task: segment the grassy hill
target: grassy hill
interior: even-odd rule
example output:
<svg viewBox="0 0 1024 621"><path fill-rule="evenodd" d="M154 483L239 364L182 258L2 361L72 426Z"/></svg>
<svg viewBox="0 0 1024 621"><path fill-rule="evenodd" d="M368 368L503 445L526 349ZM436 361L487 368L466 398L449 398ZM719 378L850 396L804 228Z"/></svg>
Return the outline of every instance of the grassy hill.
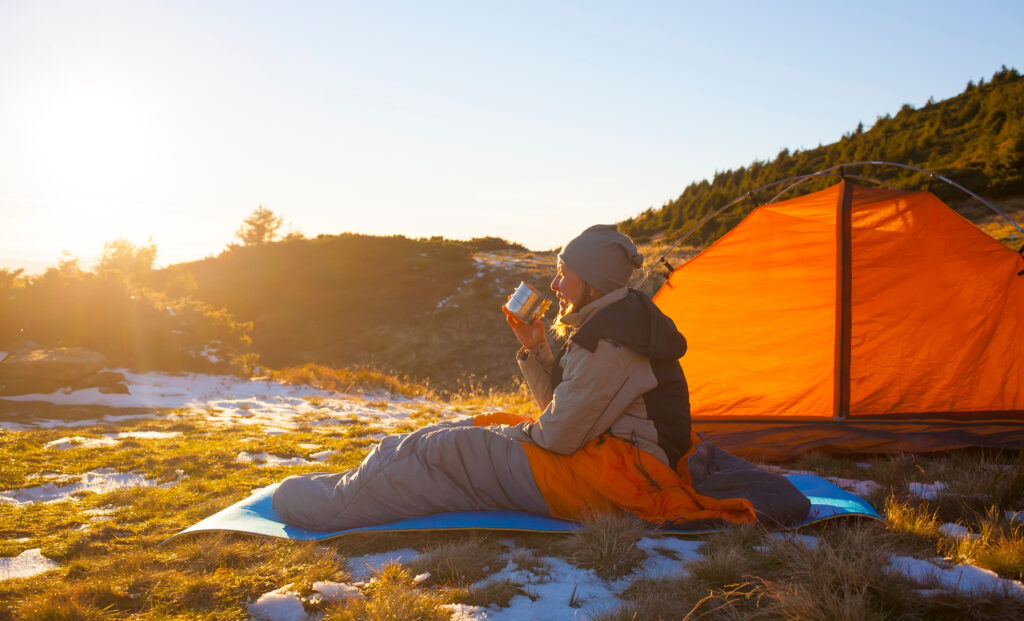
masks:
<svg viewBox="0 0 1024 621"><path fill-rule="evenodd" d="M217 257L172 266L148 275L145 285L173 297L188 295L225 310L242 322L252 322L252 348L263 364L276 368L312 363L336 367L368 366L410 376L446 390L480 382L507 387L519 373L510 356L518 346L499 309L521 279L546 290L554 257L492 239L467 242L345 234L228 249Z"/></svg>

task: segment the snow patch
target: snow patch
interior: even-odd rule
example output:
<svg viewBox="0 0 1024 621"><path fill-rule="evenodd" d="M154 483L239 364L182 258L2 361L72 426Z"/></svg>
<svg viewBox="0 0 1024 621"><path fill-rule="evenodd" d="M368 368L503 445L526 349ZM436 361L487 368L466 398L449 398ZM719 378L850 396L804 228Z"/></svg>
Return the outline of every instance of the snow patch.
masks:
<svg viewBox="0 0 1024 621"><path fill-rule="evenodd" d="M641 566L640 573L650 576L673 576L685 573L685 564L700 558L699 549L703 546L703 541L685 540L672 537L655 538L645 537L636 542L637 547L646 553L648 557Z"/></svg>
<svg viewBox="0 0 1024 621"><path fill-rule="evenodd" d="M168 439L182 436L181 432L147 431L130 431L126 432L121 432L114 434L102 434L108 438L120 439L130 438L137 439Z"/></svg>
<svg viewBox="0 0 1024 621"><path fill-rule="evenodd" d="M390 563L401 563L411 561L419 555L419 551L409 548L405 548L387 552L366 555L354 558L348 559L348 563L352 577L356 582L369 580L372 576L376 574L386 565Z"/></svg>
<svg viewBox="0 0 1024 621"><path fill-rule="evenodd" d="M118 441L109 437L94 438L90 438L78 436L64 437L45 444L43 449L65 450L73 448L93 448L114 446L118 444Z"/></svg>
<svg viewBox="0 0 1024 621"><path fill-rule="evenodd" d="M334 450L325 450L310 454L310 458L315 461L326 461L329 457L338 453L338 451Z"/></svg>
<svg viewBox="0 0 1024 621"><path fill-rule="evenodd" d="M362 594L358 588L349 584L333 582L315 582L312 586L313 591L320 594L322 599L331 602L339 602L354 599L362 598Z"/></svg>
<svg viewBox="0 0 1024 621"><path fill-rule="evenodd" d="M443 604L437 608L449 612L450 616L450 621L475 621L481 619L488 619L495 618L487 614L487 610L481 607L455 603L456 604Z"/></svg>
<svg viewBox="0 0 1024 621"><path fill-rule="evenodd" d="M503 620L535 619L540 620L557 620L579 618L593 618L604 613L611 612L623 603L615 594L630 584L628 579L612 582L607 582L598 577L592 570L584 570L557 558L545 558L548 574L541 577L528 571L511 572L510 576L513 581L523 585L524 590L528 595L517 595L510 600L508 607L486 613L486 619Z"/></svg>
<svg viewBox="0 0 1024 621"><path fill-rule="evenodd" d="M118 509L114 508L97 508L84 510L81 512L86 515L93 516L109 516L117 513Z"/></svg>
<svg viewBox="0 0 1024 621"><path fill-rule="evenodd" d="M220 351L216 348L208 345L202 349L199 353L199 355L214 364L220 363L222 360L222 358L216 354Z"/></svg>
<svg viewBox="0 0 1024 621"><path fill-rule="evenodd" d="M251 453L244 451L237 456L235 461L239 463L254 463L261 467L296 466L309 464L310 462L300 457L284 458L263 452L257 453Z"/></svg>
<svg viewBox="0 0 1024 621"><path fill-rule="evenodd" d="M945 523L939 526L939 531L945 536L952 539L962 540L967 539L978 539L981 537L979 534L973 533L963 525L952 523Z"/></svg>
<svg viewBox="0 0 1024 621"><path fill-rule="evenodd" d="M816 549L820 543L820 539L817 537L793 532L779 531L768 533L767 538L772 540L803 545L811 549Z"/></svg>
<svg viewBox="0 0 1024 621"><path fill-rule="evenodd" d="M912 482L908 484L908 488L911 494L915 495L923 499L930 500L936 499L939 494L947 488L946 484L938 481L936 481L931 484L918 483Z"/></svg>
<svg viewBox="0 0 1024 621"><path fill-rule="evenodd" d="M304 621L308 618L301 599L289 590L293 586L290 584L262 595L256 601L248 606L248 612L256 619L263 621Z"/></svg>
<svg viewBox="0 0 1024 621"><path fill-rule="evenodd" d="M12 490L0 491L0 503L12 504L17 506L31 504L57 502L72 499L74 495L84 492L104 493L118 489L141 487L156 487L165 488L176 484L177 480L160 485L140 473L133 472L121 473L109 468L103 468L95 471L87 472L78 477L78 481L67 485L58 485L47 483L43 485ZM183 473L179 470L179 479Z"/></svg>
<svg viewBox="0 0 1024 621"><path fill-rule="evenodd" d="M0 422L0 428L11 430L21 430L89 427L103 425L113 425L132 420L160 418L155 414L128 414L126 415L106 415L99 419L60 420L56 419L32 419L30 424L25 424L10 422Z"/></svg>
<svg viewBox="0 0 1024 621"><path fill-rule="evenodd" d="M996 592L1009 595L1024 596L1024 585L1017 581L999 578L995 572L968 564L961 564L946 568L936 564L937 558L933 561L922 560L909 557L895 556L890 559L890 568L917 582L926 586L937 586L943 589L969 595L976 595Z"/></svg>
<svg viewBox="0 0 1024 621"><path fill-rule="evenodd" d="M0 581L17 578L31 577L59 567L57 563L43 556L40 549L27 550L15 557L8 557L0 558Z"/></svg>
<svg viewBox="0 0 1024 621"><path fill-rule="evenodd" d="M878 490L883 488L877 482L870 480L860 480L837 477L826 477L832 482L844 489L862 497L869 495Z"/></svg>

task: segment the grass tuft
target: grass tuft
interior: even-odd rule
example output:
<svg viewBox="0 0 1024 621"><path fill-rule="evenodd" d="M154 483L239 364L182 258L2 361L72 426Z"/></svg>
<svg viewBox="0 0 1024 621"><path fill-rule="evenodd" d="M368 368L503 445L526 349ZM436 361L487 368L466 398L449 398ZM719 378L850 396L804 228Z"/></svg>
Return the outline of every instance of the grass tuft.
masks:
<svg viewBox="0 0 1024 621"><path fill-rule="evenodd" d="M501 558L502 548L492 539L476 536L462 540L448 541L434 545L423 550L407 567L416 575L429 572L430 576L423 584L442 584L452 586L467 585L481 580L500 569L504 564Z"/></svg>
<svg viewBox="0 0 1024 621"><path fill-rule="evenodd" d="M648 526L633 516L625 515L604 514L589 517L584 521L585 529L573 533L564 539L557 547L560 555L580 567L593 570L597 575L605 579L613 579L629 574L646 559L646 554L636 546L637 541L648 533Z"/></svg>
<svg viewBox="0 0 1024 621"><path fill-rule="evenodd" d="M409 570L395 563L385 565L375 579L363 589L365 599L349 602L328 610L323 618L326 621L391 621L395 620L424 621L446 621L449 617L449 613L439 607L446 601L437 595L420 590L412 581L413 576Z"/></svg>

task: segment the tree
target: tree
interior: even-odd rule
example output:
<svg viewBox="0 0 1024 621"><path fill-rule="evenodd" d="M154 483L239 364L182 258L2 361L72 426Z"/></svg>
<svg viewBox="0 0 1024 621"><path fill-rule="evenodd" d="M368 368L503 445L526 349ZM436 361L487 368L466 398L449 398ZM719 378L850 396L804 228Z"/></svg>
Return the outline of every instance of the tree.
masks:
<svg viewBox="0 0 1024 621"><path fill-rule="evenodd" d="M129 239L119 238L104 244L102 255L97 264L96 269L97 273L104 273L119 272L125 276L138 277L151 271L157 254L157 248L150 237L148 246L135 246Z"/></svg>
<svg viewBox="0 0 1024 621"><path fill-rule="evenodd" d="M260 204L243 222L242 227L236 232L236 236L246 245L257 245L272 242L278 235L277 231L283 225L283 217L277 215L271 210Z"/></svg>

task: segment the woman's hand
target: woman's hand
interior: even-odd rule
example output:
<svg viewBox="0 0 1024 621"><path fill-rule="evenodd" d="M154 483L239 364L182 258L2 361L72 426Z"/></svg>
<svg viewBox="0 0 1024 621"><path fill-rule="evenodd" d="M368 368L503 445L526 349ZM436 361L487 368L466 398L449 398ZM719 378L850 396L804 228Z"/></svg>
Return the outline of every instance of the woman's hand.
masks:
<svg viewBox="0 0 1024 621"><path fill-rule="evenodd" d="M504 305L502 309L506 316L507 321L521 344L525 348L529 350L536 351L541 343L546 344L546 335L544 325L541 319L537 319L531 324L522 321L513 315Z"/></svg>
<svg viewBox="0 0 1024 621"><path fill-rule="evenodd" d="M502 308L506 315L507 322L513 330L517 338L523 347L533 353L542 364L549 366L555 363L554 355L547 341L546 331L542 320L538 318L531 324L522 321L513 315L503 306Z"/></svg>

